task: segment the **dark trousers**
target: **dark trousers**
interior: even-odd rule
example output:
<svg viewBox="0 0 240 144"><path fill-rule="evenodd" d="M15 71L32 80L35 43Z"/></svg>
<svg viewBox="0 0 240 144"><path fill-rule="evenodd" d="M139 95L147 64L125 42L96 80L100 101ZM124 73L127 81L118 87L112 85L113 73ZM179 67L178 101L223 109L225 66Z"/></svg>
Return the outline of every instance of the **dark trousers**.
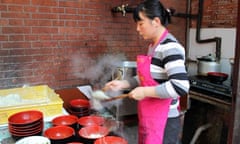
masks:
<svg viewBox="0 0 240 144"><path fill-rule="evenodd" d="M164 137L163 144L178 144L180 140L180 136L182 128L182 126L181 122L180 117L175 117L177 118L168 118L164 134Z"/></svg>

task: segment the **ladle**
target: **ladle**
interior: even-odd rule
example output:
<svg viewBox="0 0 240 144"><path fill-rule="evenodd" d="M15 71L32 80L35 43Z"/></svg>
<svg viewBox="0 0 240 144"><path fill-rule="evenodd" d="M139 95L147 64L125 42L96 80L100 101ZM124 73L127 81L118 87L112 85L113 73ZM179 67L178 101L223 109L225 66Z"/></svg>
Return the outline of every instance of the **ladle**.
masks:
<svg viewBox="0 0 240 144"><path fill-rule="evenodd" d="M119 99L125 98L129 96L129 94L124 94L117 96L106 99L102 100L102 102L107 102Z"/></svg>
<svg viewBox="0 0 240 144"><path fill-rule="evenodd" d="M118 96L111 97L106 95L104 92L105 91L98 90L94 92L93 92L92 96L96 99L97 99L103 102L106 102L115 100L127 97L129 94L122 94Z"/></svg>

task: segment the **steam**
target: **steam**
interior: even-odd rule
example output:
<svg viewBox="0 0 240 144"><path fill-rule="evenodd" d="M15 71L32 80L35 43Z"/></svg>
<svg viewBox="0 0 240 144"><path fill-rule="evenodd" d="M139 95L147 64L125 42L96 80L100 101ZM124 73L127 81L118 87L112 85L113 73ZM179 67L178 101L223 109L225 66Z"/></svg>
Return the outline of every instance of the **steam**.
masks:
<svg viewBox="0 0 240 144"><path fill-rule="evenodd" d="M83 55L79 53L73 56L71 62L72 60L72 71L75 77L78 78L88 80L93 90L101 90L108 81L112 80L112 75L118 66L122 64L122 61L126 60L125 56L122 54L111 54L113 55L108 54L102 55L95 59L92 58L86 55ZM94 110L98 111L102 111L106 108L110 108L114 106L118 106L122 104L122 100L116 100L109 102L102 102L99 100L92 97L90 100L91 106ZM116 96L122 93L123 92L106 91L106 95L111 97Z"/></svg>
<svg viewBox="0 0 240 144"><path fill-rule="evenodd" d="M72 62L74 70L75 68L76 73L74 73L74 76L78 78L85 79L87 79L94 88L101 89L105 84L107 82L112 79L112 73L116 68L117 66L121 64L122 61L126 60L125 56L122 54L109 55L109 54L104 55L100 56L96 59L92 59L86 55L82 56L78 54L77 54L73 57Z"/></svg>

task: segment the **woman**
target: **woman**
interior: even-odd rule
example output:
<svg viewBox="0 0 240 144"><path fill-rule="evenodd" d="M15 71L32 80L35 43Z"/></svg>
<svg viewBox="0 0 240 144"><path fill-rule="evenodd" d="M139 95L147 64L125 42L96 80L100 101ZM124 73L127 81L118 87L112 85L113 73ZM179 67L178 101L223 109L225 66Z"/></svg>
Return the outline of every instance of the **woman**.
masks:
<svg viewBox="0 0 240 144"><path fill-rule="evenodd" d="M144 39L153 41L148 48L148 53L146 56L142 55L137 56L137 76L126 80L114 80L106 84L106 87L112 90L120 90L128 88L134 89L129 93L129 97L138 100L139 134L139 144L174 144L178 143L181 127L179 115L180 115L179 108L179 97L187 95L189 90L189 83L185 66L185 53L184 49L173 36L168 31L165 26L169 23L171 11L165 9L159 0L147 0L137 6L134 12L133 17L137 25L137 30Z"/></svg>

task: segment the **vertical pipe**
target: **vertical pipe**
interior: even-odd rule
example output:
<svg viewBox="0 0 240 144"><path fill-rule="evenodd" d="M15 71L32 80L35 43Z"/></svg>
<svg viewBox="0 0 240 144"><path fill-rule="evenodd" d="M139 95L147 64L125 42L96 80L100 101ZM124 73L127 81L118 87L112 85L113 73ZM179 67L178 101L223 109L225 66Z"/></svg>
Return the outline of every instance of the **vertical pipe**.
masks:
<svg viewBox="0 0 240 144"><path fill-rule="evenodd" d="M196 39L197 43L203 43L216 42L216 60L219 61L221 57L221 39L220 37L216 37L209 39L202 39L201 40L200 35L202 20L203 12L204 0L199 0L198 12L197 25Z"/></svg>
<svg viewBox="0 0 240 144"><path fill-rule="evenodd" d="M188 59L189 55L189 40L190 26L190 22L191 18L190 17L186 17L186 34L185 32L186 36L186 43L185 41L186 49L186 56ZM191 0L187 0L187 4L186 5L187 9L186 10L187 14L191 14Z"/></svg>

